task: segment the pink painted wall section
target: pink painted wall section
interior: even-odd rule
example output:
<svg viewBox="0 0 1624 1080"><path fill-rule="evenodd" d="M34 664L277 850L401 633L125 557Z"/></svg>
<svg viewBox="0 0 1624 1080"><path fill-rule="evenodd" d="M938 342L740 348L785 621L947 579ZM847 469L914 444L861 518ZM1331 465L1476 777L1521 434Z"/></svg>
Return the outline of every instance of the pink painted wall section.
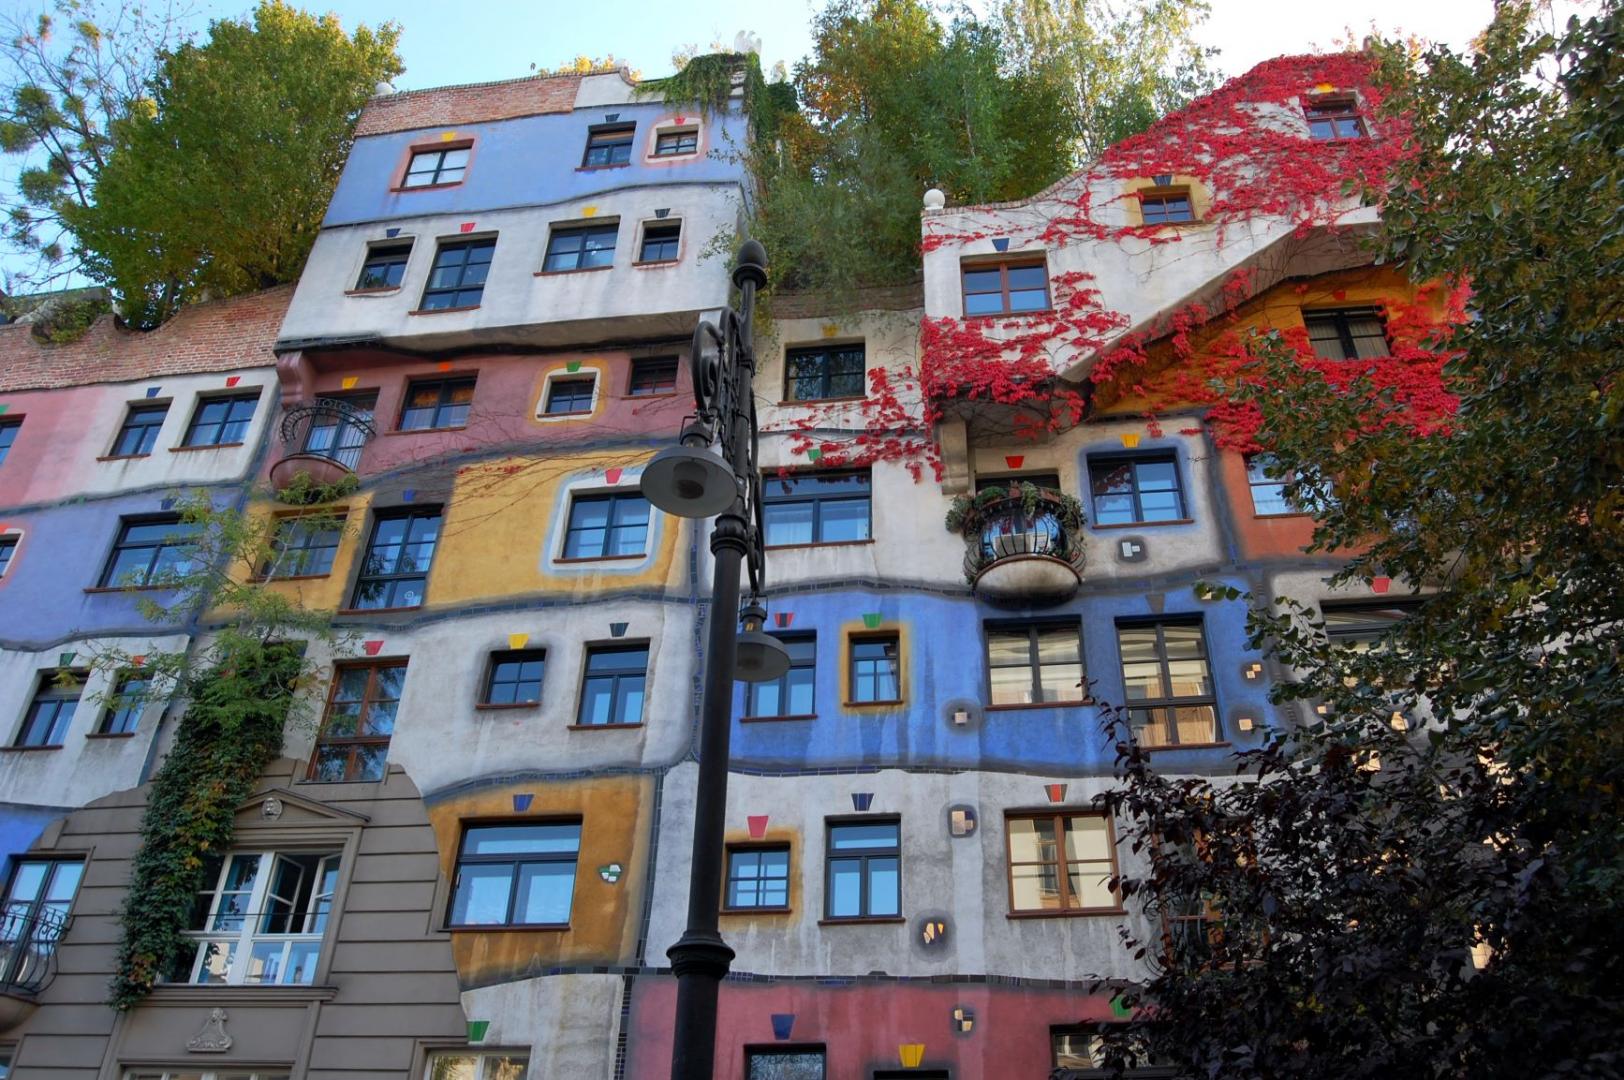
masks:
<svg viewBox="0 0 1624 1080"><path fill-rule="evenodd" d="M876 1070L901 1069L900 1046L924 1045L920 1069L947 1069L954 1080L1041 1080L1051 1070L1050 1027L1112 1019L1110 999L1078 991L1010 986L872 983L833 987L812 982L749 983L723 982L720 999L715 1080L745 1080L745 1048L801 1045L825 1047L829 1078L865 1080ZM664 1076L669 1067L676 985L673 977L638 979L629 1022L627 1077ZM775 1034L774 1016L792 1016L788 1039ZM971 1030L959 1032L955 1009L967 1009Z"/></svg>

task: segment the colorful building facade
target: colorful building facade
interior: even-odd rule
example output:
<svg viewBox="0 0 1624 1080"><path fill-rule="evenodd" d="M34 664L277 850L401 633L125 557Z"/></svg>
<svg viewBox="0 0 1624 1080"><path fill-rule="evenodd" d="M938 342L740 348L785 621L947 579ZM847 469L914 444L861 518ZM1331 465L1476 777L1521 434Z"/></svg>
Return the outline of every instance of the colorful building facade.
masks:
<svg viewBox="0 0 1624 1080"><path fill-rule="evenodd" d="M74 346L41 346L20 326L0 337L0 716L16 720L0 751L0 838L6 842L8 953L0 1047L18 1077L654 1077L668 1068L675 984L664 953L684 929L706 621L713 617L706 531L648 506L637 480L693 407L686 348L699 321L729 302L726 242L744 227L751 182L729 150L750 137L738 93L725 109L674 108L612 71L392 94L370 101L309 263L296 287L192 308L147 336L101 324ZM1100 705L1127 705L1136 735L1173 774L1226 773L1229 755L1300 719L1268 701L1281 672L1247 643L1244 602L1208 600L1202 582L1317 604L1349 633L1393 617L1391 600L1325 586L1339 560L1302 551L1312 530L1248 436L1192 391L1251 328L1283 331L1326 362L1401 354L1394 310L1439 317L1443 302L1369 262L1359 243L1376 212L1336 188L1265 197L1259 177L1353 169L1387 137L1347 56L1273 61L1056 186L1020 203L952 208L925 194L920 286L875 292L845 311L802 297L776 297L758 371L770 618L794 662L777 683L736 687L722 933L738 954L722 993L718 1077L1034 1077L1087 1074L1090 1024L1116 1018L1113 987L1144 977L1118 932L1158 933L1110 884L1140 866L1091 799L1114 781ZM125 654L195 648L214 632L206 611L155 631L131 585L173 553L171 507L183 489L274 523L279 548L258 586L333 615L338 642L309 644L326 684L239 816L235 846L210 863L188 964L127 1012L105 1005L141 809L185 703L112 716L90 661L110 641ZM1256 155L1192 136L1216 115L1246 117ZM321 525L286 493L331 483Z"/></svg>

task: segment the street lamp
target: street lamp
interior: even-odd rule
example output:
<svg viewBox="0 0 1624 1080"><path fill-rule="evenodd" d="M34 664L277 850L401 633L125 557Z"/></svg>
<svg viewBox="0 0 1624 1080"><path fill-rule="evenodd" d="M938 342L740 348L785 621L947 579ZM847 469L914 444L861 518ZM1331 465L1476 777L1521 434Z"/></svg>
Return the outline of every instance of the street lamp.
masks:
<svg viewBox="0 0 1624 1080"><path fill-rule="evenodd" d="M698 764L687 925L684 935L667 951L678 983L671 1080L712 1080L719 987L735 954L719 935L732 696L734 679L756 682L773 681L789 669L789 656L782 643L765 632L763 536L754 395L753 313L757 291L766 284L766 250L750 239L740 248L732 278L740 293L739 308L723 308L718 324L702 320L696 328L690 355L697 412L681 432L679 445L660 450L644 469L639 486L650 503L673 515L699 519L718 516L710 539L714 571L699 733ZM748 564L751 602L740 611L741 571ZM739 634L725 614L736 612L745 629Z"/></svg>

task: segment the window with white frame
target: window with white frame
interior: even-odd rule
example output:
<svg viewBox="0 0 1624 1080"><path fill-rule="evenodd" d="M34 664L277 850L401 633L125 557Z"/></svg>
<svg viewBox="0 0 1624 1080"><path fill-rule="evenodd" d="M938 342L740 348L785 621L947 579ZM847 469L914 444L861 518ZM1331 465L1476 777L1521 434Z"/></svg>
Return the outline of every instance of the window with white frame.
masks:
<svg viewBox="0 0 1624 1080"><path fill-rule="evenodd" d="M206 887L197 897L188 936L195 944L180 959L174 980L198 984L307 985L313 982L338 880L340 856L337 852L264 852L234 852L225 859L213 860L205 874Z"/></svg>
<svg viewBox="0 0 1624 1080"><path fill-rule="evenodd" d="M429 1057L425 1080L524 1080L528 1067L528 1053L520 1051L475 1051L453 1050L432 1053Z"/></svg>

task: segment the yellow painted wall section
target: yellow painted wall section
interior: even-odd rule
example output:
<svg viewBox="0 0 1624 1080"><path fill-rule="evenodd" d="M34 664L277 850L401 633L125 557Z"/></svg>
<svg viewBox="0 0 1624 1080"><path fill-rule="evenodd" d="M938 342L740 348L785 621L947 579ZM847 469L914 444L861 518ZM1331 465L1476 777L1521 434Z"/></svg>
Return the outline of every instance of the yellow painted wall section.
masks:
<svg viewBox="0 0 1624 1080"><path fill-rule="evenodd" d="M456 861L465 825L578 818L583 826L568 930L453 930L453 953L462 985L467 988L538 976L551 966L627 964L633 961L647 867L653 785L650 777L606 777L570 781L522 782L455 796L428 806L445 880L455 882ZM606 881L599 868L619 864L618 881ZM525 796L530 796L526 810L518 810Z"/></svg>

